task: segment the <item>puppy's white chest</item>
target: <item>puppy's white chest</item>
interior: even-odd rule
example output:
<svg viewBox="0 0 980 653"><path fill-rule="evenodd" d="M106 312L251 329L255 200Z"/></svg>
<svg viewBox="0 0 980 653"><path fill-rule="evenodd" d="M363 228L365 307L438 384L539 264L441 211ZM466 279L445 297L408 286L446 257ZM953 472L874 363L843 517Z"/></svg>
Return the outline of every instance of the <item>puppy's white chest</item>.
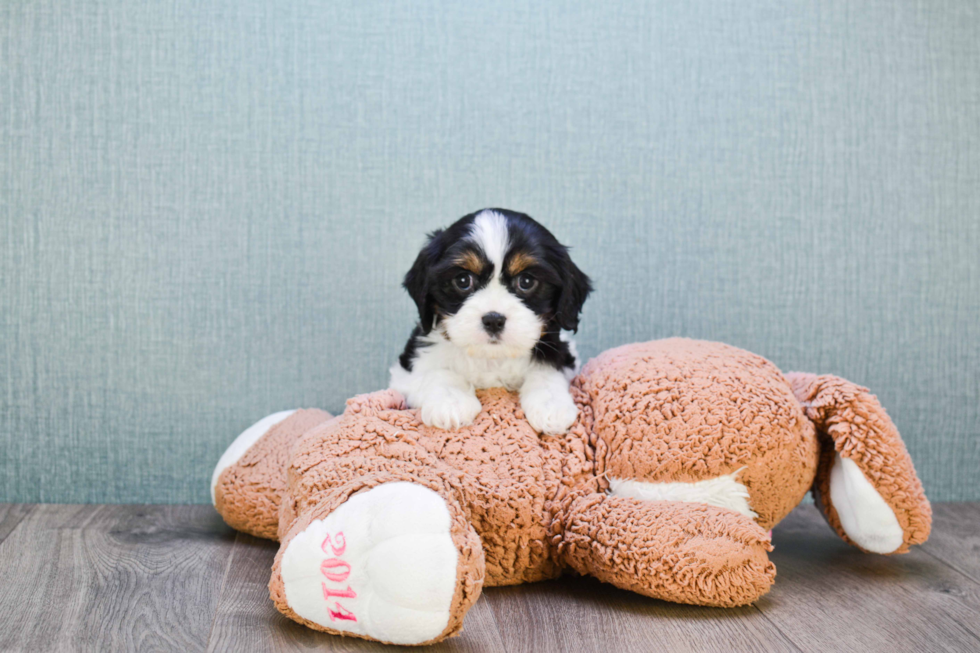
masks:
<svg viewBox="0 0 980 653"><path fill-rule="evenodd" d="M496 359L483 359L464 356L454 362L455 370L477 389L483 388L502 387L512 390L518 390L527 374L530 366L530 357L517 359L510 358Z"/></svg>

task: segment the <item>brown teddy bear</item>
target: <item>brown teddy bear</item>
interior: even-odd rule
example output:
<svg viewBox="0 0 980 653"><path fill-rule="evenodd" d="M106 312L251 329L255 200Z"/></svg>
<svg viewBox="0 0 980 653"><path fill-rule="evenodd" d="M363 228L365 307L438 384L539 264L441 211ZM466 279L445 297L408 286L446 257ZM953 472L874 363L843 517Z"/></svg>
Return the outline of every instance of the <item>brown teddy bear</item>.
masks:
<svg viewBox="0 0 980 653"><path fill-rule="evenodd" d="M482 588L554 578L569 569L654 598L710 606L736 606L751 603L767 592L775 577L769 531L799 503L809 488L828 522L844 540L872 553L901 553L928 538L932 512L899 434L873 394L839 377L782 373L766 359L728 345L683 339L671 339L613 348L590 361L571 385L580 416L567 434L556 436L537 435L524 419L517 396L497 388L478 392L483 408L473 424L454 432L427 427L393 390L354 397L338 418L316 409L270 415L240 435L217 464L212 484L214 505L230 526L256 536L280 540L269 589L277 608L291 618L318 630L400 644L427 644L457 634Z"/></svg>

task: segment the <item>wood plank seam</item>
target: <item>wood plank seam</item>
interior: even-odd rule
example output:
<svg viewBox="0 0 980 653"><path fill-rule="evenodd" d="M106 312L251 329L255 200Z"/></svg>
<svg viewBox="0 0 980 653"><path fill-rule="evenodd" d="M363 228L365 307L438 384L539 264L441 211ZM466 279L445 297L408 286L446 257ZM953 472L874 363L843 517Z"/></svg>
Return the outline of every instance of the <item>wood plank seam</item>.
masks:
<svg viewBox="0 0 980 653"><path fill-rule="evenodd" d="M972 630L953 615L949 615L949 618L961 628L965 632L968 634L980 644L980 637Z"/></svg>
<svg viewBox="0 0 980 653"><path fill-rule="evenodd" d="M927 544L921 547L922 551L943 565L966 578L975 584L980 585L980 581L967 572L962 570L947 560L932 552Z"/></svg>
<svg viewBox="0 0 980 653"><path fill-rule="evenodd" d="M224 599L224 594L228 577L234 560L236 556L236 550L239 544L241 537L241 533L236 533L235 539L230 549L228 559L226 562L218 594L218 599L215 605L215 609L212 617L207 639L205 643L205 650L210 650L210 646L216 622L220 613L220 609Z"/></svg>
<svg viewBox="0 0 980 653"><path fill-rule="evenodd" d="M10 535L16 531L26 519L30 515L34 512L37 504L10 504L11 507L0 522L0 547L8 539ZM16 511L13 524L5 526L2 523L8 520L10 513Z"/></svg>
<svg viewBox="0 0 980 653"><path fill-rule="evenodd" d="M803 653L803 650L798 642L797 642L791 637L771 619L769 617L758 605L752 603L751 607L758 611L766 621L788 641L792 644L796 651Z"/></svg>
<svg viewBox="0 0 980 653"><path fill-rule="evenodd" d="M487 596L481 593L479 600L487 604L486 607L490 609L485 611L488 613L494 630L497 636L498 641L503 647L503 637L498 622L497 622L495 613L491 605L489 605L489 600ZM464 624L464 630L465 628L465 622Z"/></svg>

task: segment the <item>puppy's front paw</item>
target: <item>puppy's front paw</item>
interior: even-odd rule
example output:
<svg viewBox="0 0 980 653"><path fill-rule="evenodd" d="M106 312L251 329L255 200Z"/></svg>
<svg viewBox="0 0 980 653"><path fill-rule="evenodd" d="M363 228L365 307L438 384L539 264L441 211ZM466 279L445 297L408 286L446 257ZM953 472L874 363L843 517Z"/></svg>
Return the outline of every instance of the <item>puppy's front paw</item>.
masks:
<svg viewBox="0 0 980 653"><path fill-rule="evenodd" d="M529 423L537 432L552 435L565 434L577 418L578 410L568 391L554 392L544 389L540 390L522 393L521 400L521 406Z"/></svg>
<svg viewBox="0 0 980 653"><path fill-rule="evenodd" d="M454 388L448 388L440 391L437 395L426 400L421 407L421 419L427 425L448 430L454 430L472 423L477 414L481 411L482 405L473 392Z"/></svg>

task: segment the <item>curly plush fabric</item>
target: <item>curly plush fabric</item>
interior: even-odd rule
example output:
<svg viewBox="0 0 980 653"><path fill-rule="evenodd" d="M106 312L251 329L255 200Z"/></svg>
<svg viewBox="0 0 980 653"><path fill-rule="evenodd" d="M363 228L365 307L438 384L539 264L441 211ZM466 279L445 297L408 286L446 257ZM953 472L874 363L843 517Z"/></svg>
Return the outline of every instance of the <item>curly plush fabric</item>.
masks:
<svg viewBox="0 0 980 653"><path fill-rule="evenodd" d="M650 502L592 493L575 497L562 513L563 522L557 550L563 562L576 571L645 595L674 602L729 607L750 603L767 592L775 577L775 567L766 556L772 549L768 534L750 519L732 511L696 503L660 501Z"/></svg>
<svg viewBox="0 0 980 653"><path fill-rule="evenodd" d="M321 411L298 411L259 439L239 461L220 474L215 505L230 524L249 533L281 540L269 588L277 607L287 616L318 630L404 644L430 643L457 633L483 587L537 581L572 570L648 596L677 602L728 607L749 604L767 592L775 577L768 532L812 488L835 531L851 542L831 503L831 463L839 451L868 482L861 500L870 492L901 530L899 553L927 538L930 509L900 438L877 401L865 390L836 377L784 374L763 358L723 344L671 338L615 348L590 361L570 386L580 414L569 432L559 437L536 434L524 418L517 395L498 388L477 392L483 408L472 425L453 432L427 426L395 391L382 391L350 399L343 414L333 419ZM426 580L408 559L403 567L387 565L371 547L394 488L416 488L430 508L420 519L434 525L417 533L410 521L396 526L399 549L430 557L438 569L455 569L455 584ZM312 550L305 541L335 521L338 531ZM415 587L432 608L411 620ZM393 601L403 621L376 611L380 601ZM342 506L377 506L362 520ZM321 573L344 583L319 588ZM373 569L374 577L349 571L364 564ZM379 568L406 578L376 578ZM329 538L348 538L338 550Z"/></svg>
<svg viewBox="0 0 980 653"><path fill-rule="evenodd" d="M330 414L318 409L298 410L283 421L275 425L242 455L242 457L221 472L215 486L215 505L229 526L257 537L275 538L279 523L279 506L282 495L286 488L286 470L293 445L306 433L316 426L331 418Z"/></svg>
<svg viewBox="0 0 980 653"><path fill-rule="evenodd" d="M751 508L758 516L757 522L767 531L792 510L809 490L818 460L818 446L812 423L807 419L786 380L775 366L760 356L723 344L681 339L670 339L614 348L589 361L581 373L582 387L590 398L594 432L608 447L603 472L609 477L654 482L695 481L737 473L737 480L749 491Z"/></svg>
<svg viewBox="0 0 980 653"><path fill-rule="evenodd" d="M831 469L837 454L858 464L864 474L895 515L904 535L901 546L894 553L908 552L909 546L925 542L931 529L931 509L906 448L896 428L874 395L867 389L835 376L791 373L787 375L797 396L825 442L820 459L820 472L813 487L813 496L829 524L844 540L860 548L846 533L831 499L830 485Z"/></svg>
<svg viewBox="0 0 980 653"><path fill-rule="evenodd" d="M492 586L529 582L557 576L561 568L547 545L551 503L570 487L597 488L585 445L577 438L538 436L523 418L517 395L498 388L477 392L484 409L466 430L448 431L423 425L416 410L405 410L402 398L390 390L349 399L344 414L310 431L293 449L287 492L280 513L280 539L285 539L294 519L335 495L337 488L365 488L392 481L410 481L429 488L464 508L467 518L481 538L486 561L485 585Z"/></svg>

